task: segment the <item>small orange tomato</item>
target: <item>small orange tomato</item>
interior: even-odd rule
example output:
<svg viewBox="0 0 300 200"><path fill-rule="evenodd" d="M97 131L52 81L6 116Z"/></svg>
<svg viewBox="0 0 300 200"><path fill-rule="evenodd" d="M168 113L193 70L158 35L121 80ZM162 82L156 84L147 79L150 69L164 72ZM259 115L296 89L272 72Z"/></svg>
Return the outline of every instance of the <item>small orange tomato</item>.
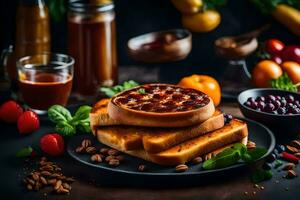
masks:
<svg viewBox="0 0 300 200"><path fill-rule="evenodd" d="M179 85L183 87L196 89L197 90L201 91L209 96L210 96L213 101L215 106L219 105L221 100L221 89L219 83L212 77L205 75L197 75L195 74L190 76L182 78L178 84Z"/></svg>
<svg viewBox="0 0 300 200"><path fill-rule="evenodd" d="M281 66L284 72L286 72L291 79L294 84L296 84L300 82L300 64L299 64L296 62L290 61L286 61L281 64Z"/></svg>
<svg viewBox="0 0 300 200"><path fill-rule="evenodd" d="M262 60L264 61L260 61L254 68L252 72L252 81L255 86L260 87L270 87L270 82L272 79L276 79L280 77L282 74L283 73L281 67L276 63L270 60Z"/></svg>

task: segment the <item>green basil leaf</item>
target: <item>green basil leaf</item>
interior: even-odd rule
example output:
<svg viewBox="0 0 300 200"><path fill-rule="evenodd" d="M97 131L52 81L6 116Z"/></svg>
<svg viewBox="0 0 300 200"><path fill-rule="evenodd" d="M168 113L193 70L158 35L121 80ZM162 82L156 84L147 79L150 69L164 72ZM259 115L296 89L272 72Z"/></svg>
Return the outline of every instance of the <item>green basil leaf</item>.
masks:
<svg viewBox="0 0 300 200"><path fill-rule="evenodd" d="M67 122L65 121L61 121L63 122L59 122L56 126L55 128L56 132L57 132L62 135L65 136L70 136L75 135L76 131L76 129L71 125Z"/></svg>
<svg viewBox="0 0 300 200"><path fill-rule="evenodd" d="M248 154L251 156L252 162L255 161L263 156L267 153L267 150L265 148L261 148L257 147L252 150L247 151L247 155Z"/></svg>
<svg viewBox="0 0 300 200"><path fill-rule="evenodd" d="M101 90L100 91L104 93L106 96L111 97L115 95L116 94L115 91L114 92L111 88L103 87L99 89Z"/></svg>
<svg viewBox="0 0 300 200"><path fill-rule="evenodd" d="M244 144L240 143L236 143L231 147L234 149L238 151L240 155L240 156L244 154L247 150L247 148Z"/></svg>
<svg viewBox="0 0 300 200"><path fill-rule="evenodd" d="M125 90L135 87L139 85L138 83L132 80L128 80L130 81L125 81L123 84L124 90Z"/></svg>
<svg viewBox="0 0 300 200"><path fill-rule="evenodd" d="M79 108L76 112L72 120L73 122L86 119L89 118L89 114L90 114L92 108L89 106L84 105L84 106L79 107Z"/></svg>
<svg viewBox="0 0 300 200"><path fill-rule="evenodd" d="M51 121L55 123L59 123L63 121L68 121L72 120L72 117L70 113L67 109L62 106L58 105L55 105L51 106L48 110L48 117Z"/></svg>
<svg viewBox="0 0 300 200"><path fill-rule="evenodd" d="M274 164L274 168L277 168L283 165L283 162L280 160L275 160Z"/></svg>
<svg viewBox="0 0 300 200"><path fill-rule="evenodd" d="M232 148L226 148L226 149L216 156L211 159L208 160L203 163L203 168L208 170L211 169L222 168L233 165L234 164L238 162L239 159L240 161L240 153L239 151Z"/></svg>
<svg viewBox="0 0 300 200"><path fill-rule="evenodd" d="M80 122L76 127L78 130L79 131L82 133L90 133L91 132L90 123L86 122Z"/></svg>
<svg viewBox="0 0 300 200"><path fill-rule="evenodd" d="M140 88L137 92L140 94L145 94L146 93L145 90L146 89Z"/></svg>
<svg viewBox="0 0 300 200"><path fill-rule="evenodd" d="M16 154L16 157L26 157L30 156L33 151L32 147L30 146L23 148L19 150Z"/></svg>

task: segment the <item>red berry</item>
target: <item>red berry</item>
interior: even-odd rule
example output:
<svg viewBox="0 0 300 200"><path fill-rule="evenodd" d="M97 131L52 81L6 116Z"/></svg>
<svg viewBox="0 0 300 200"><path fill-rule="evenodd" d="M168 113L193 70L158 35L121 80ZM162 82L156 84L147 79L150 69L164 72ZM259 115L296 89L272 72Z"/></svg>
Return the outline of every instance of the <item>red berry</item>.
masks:
<svg viewBox="0 0 300 200"><path fill-rule="evenodd" d="M40 146L43 151L48 154L52 156L58 156L64 153L64 141L62 136L56 133L51 133L44 135L40 140Z"/></svg>
<svg viewBox="0 0 300 200"><path fill-rule="evenodd" d="M0 120L1 120L7 123L16 123L23 112L23 110L21 106L17 103L14 101L10 100L2 104L0 108Z"/></svg>
<svg viewBox="0 0 300 200"><path fill-rule="evenodd" d="M40 123L39 124L39 119L37 115L37 114L32 111L26 111L19 117L18 122L18 129L21 134L25 134L33 132L39 129Z"/></svg>

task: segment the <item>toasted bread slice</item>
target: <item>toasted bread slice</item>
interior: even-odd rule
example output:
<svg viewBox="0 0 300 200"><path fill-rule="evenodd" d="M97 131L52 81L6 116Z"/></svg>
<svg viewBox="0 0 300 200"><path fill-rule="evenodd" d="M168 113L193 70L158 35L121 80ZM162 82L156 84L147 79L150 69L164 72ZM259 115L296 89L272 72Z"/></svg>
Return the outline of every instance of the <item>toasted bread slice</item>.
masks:
<svg viewBox="0 0 300 200"><path fill-rule="evenodd" d="M118 140L118 136L114 135L116 141L110 140L103 140L101 132L97 131L97 136L99 141L104 144L123 152L158 164L163 165L168 165L170 166L185 163L197 156L201 156L232 143L238 142L244 138L248 136L247 124L237 119L233 119L229 124L227 124L222 128L217 130L198 137L187 141L170 148L164 151L157 153L149 153L143 149L135 150L124 150L121 142L115 142Z"/></svg>
<svg viewBox="0 0 300 200"><path fill-rule="evenodd" d="M103 126L118 125L120 124L118 121L110 118L107 111L107 107L108 103L110 100L109 98L104 98L106 99L102 99L96 103L93 107L89 116L90 118L90 124L93 132L95 135L95 127L98 126Z"/></svg>
<svg viewBox="0 0 300 200"><path fill-rule="evenodd" d="M97 133L98 139L104 143L110 143L119 146L123 150L129 150L144 149L149 152L153 153L160 152L178 144L185 141L204 134L211 131L224 127L224 119L223 115L220 111L216 111L212 117L199 125L195 125L190 127L178 128L154 128L130 126L115 126L97 127Z"/></svg>

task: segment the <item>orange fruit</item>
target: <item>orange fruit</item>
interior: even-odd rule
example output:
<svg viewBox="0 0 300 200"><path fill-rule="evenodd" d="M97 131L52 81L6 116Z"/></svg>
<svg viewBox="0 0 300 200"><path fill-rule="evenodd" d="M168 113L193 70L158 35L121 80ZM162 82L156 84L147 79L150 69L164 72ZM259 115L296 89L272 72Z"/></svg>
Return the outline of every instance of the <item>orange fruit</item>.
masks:
<svg viewBox="0 0 300 200"><path fill-rule="evenodd" d="M294 84L296 84L300 82L300 64L299 64L296 62L290 61L286 61L282 63L281 66L284 72L286 72L291 79Z"/></svg>
<svg viewBox="0 0 300 200"><path fill-rule="evenodd" d="M190 76L182 78L178 84L179 85L183 87L195 89L207 94L209 96L210 96L213 101L215 106L219 105L221 100L221 88L217 80L216 80L212 77L205 75L197 75L195 74Z"/></svg>
<svg viewBox="0 0 300 200"><path fill-rule="evenodd" d="M283 72L280 66L276 63L270 60L264 60L257 63L252 72L252 82L255 86L260 87L270 87L270 82L272 79L276 79L280 77L283 73Z"/></svg>

